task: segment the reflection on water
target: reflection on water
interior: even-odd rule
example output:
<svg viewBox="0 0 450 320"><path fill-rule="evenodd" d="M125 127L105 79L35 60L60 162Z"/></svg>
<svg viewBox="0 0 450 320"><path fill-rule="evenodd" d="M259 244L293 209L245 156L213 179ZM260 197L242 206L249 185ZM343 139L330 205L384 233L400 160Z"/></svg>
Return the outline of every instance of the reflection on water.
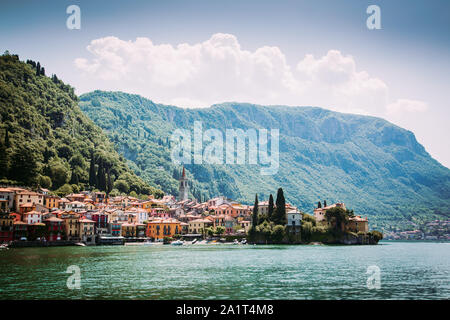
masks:
<svg viewBox="0 0 450 320"><path fill-rule="evenodd" d="M219 245L167 246L132 246L29 248L0 251L0 299L450 299L450 243L402 242L383 242L377 246L263 246ZM69 275L66 271L71 264L81 268L81 290L68 290L66 283ZM380 268L381 289L367 289L367 268L373 264Z"/></svg>

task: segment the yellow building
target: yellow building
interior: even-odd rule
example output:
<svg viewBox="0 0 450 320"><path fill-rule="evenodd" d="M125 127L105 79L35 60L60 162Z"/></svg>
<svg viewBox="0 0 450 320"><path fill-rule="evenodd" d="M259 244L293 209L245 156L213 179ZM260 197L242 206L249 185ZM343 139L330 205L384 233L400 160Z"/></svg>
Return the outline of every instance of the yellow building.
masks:
<svg viewBox="0 0 450 320"><path fill-rule="evenodd" d="M55 208L59 208L60 200L61 200L60 197L51 195L45 195L44 198L44 204L46 208L50 209Z"/></svg>
<svg viewBox="0 0 450 320"><path fill-rule="evenodd" d="M79 240L81 239L80 232L80 221L79 223L80 216L79 214L72 212L66 212L68 213L63 213L60 218L64 220L64 224L67 237L67 240Z"/></svg>
<svg viewBox="0 0 450 320"><path fill-rule="evenodd" d="M206 228L207 228L213 225L213 223L211 220L205 219L196 219L189 221L189 223L188 232L191 234L203 234Z"/></svg>
<svg viewBox="0 0 450 320"><path fill-rule="evenodd" d="M124 237L136 237L136 224L134 223L122 223L121 228L121 235Z"/></svg>
<svg viewBox="0 0 450 320"><path fill-rule="evenodd" d="M181 225L179 221L175 219L168 219L162 220L155 220L147 223L147 231L146 233L147 237L155 239L162 239L165 237L172 237L177 234L181 234L182 230Z"/></svg>
<svg viewBox="0 0 450 320"><path fill-rule="evenodd" d="M87 219L81 219L79 220L80 228L80 237L82 241L88 244L95 244L95 239L94 226L95 222L91 220Z"/></svg>

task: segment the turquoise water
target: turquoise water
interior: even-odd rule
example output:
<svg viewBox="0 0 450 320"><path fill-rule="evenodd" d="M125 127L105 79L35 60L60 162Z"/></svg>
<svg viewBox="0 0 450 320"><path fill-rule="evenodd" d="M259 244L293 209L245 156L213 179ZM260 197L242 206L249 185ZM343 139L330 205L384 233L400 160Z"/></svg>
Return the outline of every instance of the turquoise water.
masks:
<svg viewBox="0 0 450 320"><path fill-rule="evenodd" d="M381 242L375 246L248 246L234 245L147 246L71 247L49 248L25 248L0 251L0 299L450 299L450 243L402 242ZM70 265L79 266L81 273L81 289L69 290L66 284L69 275L66 271ZM367 289L367 268L373 265L380 267L380 289Z"/></svg>

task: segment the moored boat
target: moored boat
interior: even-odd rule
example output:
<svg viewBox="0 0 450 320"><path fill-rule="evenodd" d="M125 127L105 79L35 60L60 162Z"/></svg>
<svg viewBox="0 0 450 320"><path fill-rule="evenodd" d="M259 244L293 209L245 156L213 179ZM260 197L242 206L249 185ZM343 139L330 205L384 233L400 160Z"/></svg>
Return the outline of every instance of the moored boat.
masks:
<svg viewBox="0 0 450 320"><path fill-rule="evenodd" d="M179 245L177 246L182 245L183 245L183 241L179 240L175 240L177 241L174 241L170 244L175 245Z"/></svg>

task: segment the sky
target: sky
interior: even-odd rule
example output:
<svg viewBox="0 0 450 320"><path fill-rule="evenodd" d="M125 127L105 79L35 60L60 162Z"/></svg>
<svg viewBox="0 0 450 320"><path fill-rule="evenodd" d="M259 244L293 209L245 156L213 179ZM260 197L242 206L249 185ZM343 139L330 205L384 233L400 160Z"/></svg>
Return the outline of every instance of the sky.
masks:
<svg viewBox="0 0 450 320"><path fill-rule="evenodd" d="M22 60L30 59L41 62L48 74L53 74L75 87L77 95L98 89L137 93L156 102L186 107L205 107L227 101L247 102L268 105L317 106L337 111L378 116L413 132L418 140L432 156L446 167L450 167L450 107L450 0L415 1L350 0L346 1L227 0L105 1L45 1L2 0L0 14L0 50L18 54ZM381 14L381 29L368 30L366 21L370 15L365 11L370 4L379 6ZM66 23L70 15L65 12L69 5L78 5L81 13L80 29L68 29Z"/></svg>

